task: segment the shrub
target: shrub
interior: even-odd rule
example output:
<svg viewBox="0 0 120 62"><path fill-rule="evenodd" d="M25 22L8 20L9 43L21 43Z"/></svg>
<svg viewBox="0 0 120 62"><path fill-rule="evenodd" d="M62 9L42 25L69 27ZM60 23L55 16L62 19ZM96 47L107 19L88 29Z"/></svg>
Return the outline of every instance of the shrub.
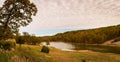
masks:
<svg viewBox="0 0 120 62"><path fill-rule="evenodd" d="M0 43L0 48L6 50L12 50L10 49L15 48L16 44L16 42L12 40L1 40Z"/></svg>
<svg viewBox="0 0 120 62"><path fill-rule="evenodd" d="M47 46L43 46L41 52L48 53L49 53L49 48Z"/></svg>
<svg viewBox="0 0 120 62"><path fill-rule="evenodd" d="M24 37L20 36L19 36L17 40L17 43L21 45L20 46L25 43L25 39L26 40Z"/></svg>
<svg viewBox="0 0 120 62"><path fill-rule="evenodd" d="M86 60L84 59L82 59L82 62L86 62Z"/></svg>

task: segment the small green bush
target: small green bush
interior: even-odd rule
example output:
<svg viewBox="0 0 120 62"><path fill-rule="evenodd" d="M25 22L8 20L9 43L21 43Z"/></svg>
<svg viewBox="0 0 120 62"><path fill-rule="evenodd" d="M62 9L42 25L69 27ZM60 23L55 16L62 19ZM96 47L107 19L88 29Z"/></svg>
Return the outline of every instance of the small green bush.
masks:
<svg viewBox="0 0 120 62"><path fill-rule="evenodd" d="M49 48L47 46L43 46L41 52L48 53L49 53Z"/></svg>
<svg viewBox="0 0 120 62"><path fill-rule="evenodd" d="M6 50L12 50L10 49L15 48L16 44L14 41L6 40L8 41L4 40L1 40L0 43L0 48Z"/></svg>
<svg viewBox="0 0 120 62"><path fill-rule="evenodd" d="M86 62L86 60L84 59L82 59L82 62Z"/></svg>

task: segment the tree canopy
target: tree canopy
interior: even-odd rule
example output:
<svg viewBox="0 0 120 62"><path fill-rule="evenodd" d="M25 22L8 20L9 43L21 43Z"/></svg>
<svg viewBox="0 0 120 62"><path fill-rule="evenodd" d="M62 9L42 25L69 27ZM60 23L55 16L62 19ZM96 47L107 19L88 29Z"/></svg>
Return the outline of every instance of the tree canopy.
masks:
<svg viewBox="0 0 120 62"><path fill-rule="evenodd" d="M44 38L45 38L51 41L58 41L71 42L75 43L88 44L100 44L105 42L106 41L116 38L119 38L116 40L119 40L120 36L120 25L116 25L114 26L104 27L93 29L80 30L74 31L70 31L63 33L59 33L53 36L43 37Z"/></svg>
<svg viewBox="0 0 120 62"><path fill-rule="evenodd" d="M37 12L37 8L35 4L30 2L29 0L5 0L4 4L3 5L0 9L0 40L3 39L11 37L9 36L11 35L17 31L18 31L20 26L27 26L31 21L32 23L32 15L35 16Z"/></svg>

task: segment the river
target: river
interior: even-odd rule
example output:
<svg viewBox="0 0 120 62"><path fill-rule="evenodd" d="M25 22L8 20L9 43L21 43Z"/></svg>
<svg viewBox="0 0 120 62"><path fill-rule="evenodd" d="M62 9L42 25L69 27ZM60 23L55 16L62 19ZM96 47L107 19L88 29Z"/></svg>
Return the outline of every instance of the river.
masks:
<svg viewBox="0 0 120 62"><path fill-rule="evenodd" d="M76 47L70 43L62 42L49 42L49 45L47 46L52 47L54 47L62 50L71 51ZM40 43L43 45L46 45L48 43L45 42Z"/></svg>
<svg viewBox="0 0 120 62"><path fill-rule="evenodd" d="M113 53L120 54L120 47L112 46L107 45L103 45L97 44L98 45L92 44L85 44L87 45L78 43L73 43L59 42L49 42L49 45L46 46L50 47L54 47L65 51L69 51L82 50L89 50L99 52L109 53ZM45 45L46 45L46 42L43 42L40 44Z"/></svg>

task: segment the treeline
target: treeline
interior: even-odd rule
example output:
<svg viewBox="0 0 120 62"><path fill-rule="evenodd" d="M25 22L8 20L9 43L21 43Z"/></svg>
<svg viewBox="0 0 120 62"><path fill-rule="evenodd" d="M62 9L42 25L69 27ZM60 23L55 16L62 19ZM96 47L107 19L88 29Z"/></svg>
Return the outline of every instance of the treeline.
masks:
<svg viewBox="0 0 120 62"><path fill-rule="evenodd" d="M40 44L41 41L43 41L41 37L38 37L33 34L34 35L31 35L27 32L23 32L23 35L22 35L19 33L16 37L16 42L19 44L23 44L36 45Z"/></svg>
<svg viewBox="0 0 120 62"><path fill-rule="evenodd" d="M24 32L22 36L21 34L17 39L17 43L22 44L27 44L36 45L42 42L51 41L56 41L71 42L75 43L88 44L99 44L103 43L108 40L114 39L115 38L120 37L120 25L115 25L117 26L113 26L98 28L94 29L80 30L74 31L70 31L63 33L59 33L53 36L50 36L40 37L33 35L28 34L30 33Z"/></svg>
<svg viewBox="0 0 120 62"><path fill-rule="evenodd" d="M14 37L16 41L16 43L20 44L20 45L24 44L33 45L38 45L42 42L46 42L50 41L51 36L49 39L48 36L44 36L44 37L37 36L34 34L29 34L28 32L24 32L21 34L22 33L17 33Z"/></svg>
<svg viewBox="0 0 120 62"><path fill-rule="evenodd" d="M72 31L67 32L63 33L59 33L53 36L45 37L51 41L60 41L69 42L80 43L95 44L100 44L106 41L120 36L120 25L115 25L117 26L112 26L99 28L93 29L84 30Z"/></svg>

